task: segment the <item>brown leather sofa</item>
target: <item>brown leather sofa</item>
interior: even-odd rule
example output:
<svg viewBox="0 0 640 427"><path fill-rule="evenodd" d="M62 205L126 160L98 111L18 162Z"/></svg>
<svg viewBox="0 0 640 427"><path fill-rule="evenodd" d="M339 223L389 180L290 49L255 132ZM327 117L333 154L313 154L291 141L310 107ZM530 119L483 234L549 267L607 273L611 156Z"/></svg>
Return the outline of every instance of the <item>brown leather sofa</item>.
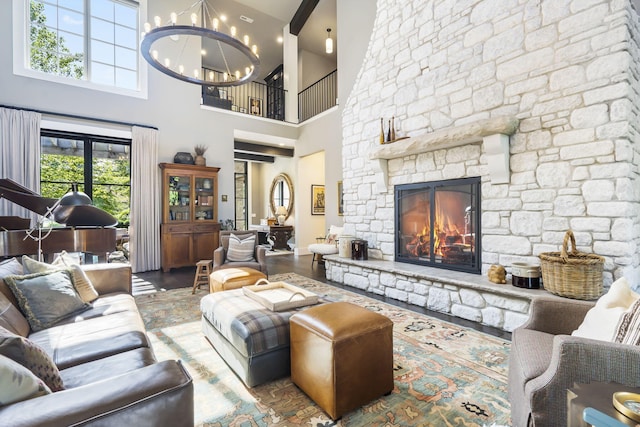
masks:
<svg viewBox="0 0 640 427"><path fill-rule="evenodd" d="M23 426L123 426L127 425L146 426L194 426L194 400L192 379L179 361L156 361L141 318L131 293L131 269L124 264L97 264L82 267L100 296L92 304L90 309L44 330L32 333L25 318L15 308L19 307L9 288L0 279L0 325L36 343L49 354L60 371L65 390L0 407L0 425Z"/></svg>

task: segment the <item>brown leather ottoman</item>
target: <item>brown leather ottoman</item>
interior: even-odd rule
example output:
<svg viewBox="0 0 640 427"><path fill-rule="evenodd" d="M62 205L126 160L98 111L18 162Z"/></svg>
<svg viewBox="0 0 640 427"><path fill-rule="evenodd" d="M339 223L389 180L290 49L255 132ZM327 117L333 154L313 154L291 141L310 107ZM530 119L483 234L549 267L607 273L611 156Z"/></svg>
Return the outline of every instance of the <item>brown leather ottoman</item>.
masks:
<svg viewBox="0 0 640 427"><path fill-rule="evenodd" d="M268 277L263 273L254 269L246 267L236 267L234 268L228 268L217 270L210 274L209 279L210 292L216 292L240 288L249 285L253 285L260 279Z"/></svg>
<svg viewBox="0 0 640 427"><path fill-rule="evenodd" d="M386 317L350 303L336 302L307 309L290 316L291 380L301 389L335 421L344 414L392 391L394 387L393 374L393 354L392 321Z"/></svg>

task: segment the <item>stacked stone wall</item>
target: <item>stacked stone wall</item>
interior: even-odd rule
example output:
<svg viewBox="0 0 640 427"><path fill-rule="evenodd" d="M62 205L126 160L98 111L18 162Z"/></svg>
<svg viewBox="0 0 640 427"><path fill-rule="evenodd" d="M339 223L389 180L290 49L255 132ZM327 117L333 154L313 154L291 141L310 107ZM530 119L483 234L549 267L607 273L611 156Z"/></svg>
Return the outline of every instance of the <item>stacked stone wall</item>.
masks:
<svg viewBox="0 0 640 427"><path fill-rule="evenodd" d="M640 285L640 196L639 67L640 59L638 14L628 0L450 0L426 1L378 0L376 22L364 63L343 114L343 170L346 232L364 239L387 260L394 260L394 227L393 186L397 184L478 176L482 178L482 251L483 273L494 262L508 267L515 261L539 262L539 253L558 250L568 229L574 230L579 251L596 253L605 257L605 285L624 275L635 285ZM481 143L388 160L388 192L377 193L369 152L377 146L381 117L395 117L398 136L411 136L500 116L518 117L520 126L510 140L510 183L492 185Z"/></svg>

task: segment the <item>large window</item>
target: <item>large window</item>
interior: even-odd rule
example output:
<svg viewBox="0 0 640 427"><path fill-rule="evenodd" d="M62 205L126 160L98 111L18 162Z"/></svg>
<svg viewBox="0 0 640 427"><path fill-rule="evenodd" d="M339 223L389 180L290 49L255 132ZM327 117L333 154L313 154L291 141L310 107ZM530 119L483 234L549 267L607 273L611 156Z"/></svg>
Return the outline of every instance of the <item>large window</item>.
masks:
<svg viewBox="0 0 640 427"><path fill-rule="evenodd" d="M131 0L28 0L24 18L28 32L24 34L25 46L23 50L26 56L24 63L27 70L43 73L50 76L89 83L95 85L133 91L137 91L141 85L139 74L139 3Z"/></svg>
<svg viewBox="0 0 640 427"><path fill-rule="evenodd" d="M41 135L41 196L59 198L68 192L72 183L78 183L80 190L86 193L92 198L94 205L110 213L118 219L120 227L127 227L129 223L130 195L130 140L99 137L42 130Z"/></svg>

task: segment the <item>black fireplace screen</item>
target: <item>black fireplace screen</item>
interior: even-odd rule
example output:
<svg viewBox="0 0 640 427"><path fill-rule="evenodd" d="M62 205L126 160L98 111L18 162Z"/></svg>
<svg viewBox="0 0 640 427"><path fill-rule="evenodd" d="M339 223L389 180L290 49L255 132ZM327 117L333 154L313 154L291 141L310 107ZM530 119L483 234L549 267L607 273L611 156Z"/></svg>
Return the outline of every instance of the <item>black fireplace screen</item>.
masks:
<svg viewBox="0 0 640 427"><path fill-rule="evenodd" d="M395 186L396 261L425 265L480 274L481 269L480 250L480 177L400 185Z"/></svg>

